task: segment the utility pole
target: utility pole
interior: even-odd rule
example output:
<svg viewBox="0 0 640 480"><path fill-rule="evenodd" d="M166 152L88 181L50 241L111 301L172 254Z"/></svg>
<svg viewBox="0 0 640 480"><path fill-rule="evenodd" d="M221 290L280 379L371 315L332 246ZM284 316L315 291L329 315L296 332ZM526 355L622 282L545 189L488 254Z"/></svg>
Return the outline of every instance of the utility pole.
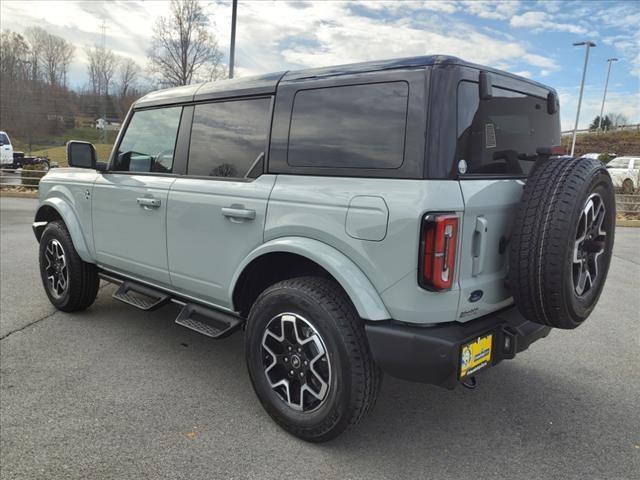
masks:
<svg viewBox="0 0 640 480"><path fill-rule="evenodd" d="M578 125L580 113L583 92L586 74L586 72L589 54L589 49L596 46L596 44L590 41L580 42L573 43L573 46L580 46L585 45L585 58L582 78L577 109L576 119L574 129L571 149L570 156L574 155L576 139Z"/></svg>
<svg viewBox="0 0 640 480"><path fill-rule="evenodd" d="M107 141L107 132L106 128L107 122L106 117L107 119L107 109L106 86L104 86L104 93L102 101L102 110L104 122L103 127L101 133L101 143L106 145ZM101 53L104 59L106 48L106 23L103 18L101 26ZM101 85L104 79L100 78L99 85Z"/></svg>
<svg viewBox="0 0 640 480"><path fill-rule="evenodd" d="M611 70L612 63L619 60L616 58L608 58L607 61L609 65L608 66L608 71L606 79L601 108L599 119L598 131L601 131L603 117L603 113L606 96L609 79Z"/></svg>
<svg viewBox="0 0 640 480"><path fill-rule="evenodd" d="M236 25L237 9L237 0L232 0L232 13L231 36L230 50L229 73L229 78L232 79L234 74L235 48Z"/></svg>

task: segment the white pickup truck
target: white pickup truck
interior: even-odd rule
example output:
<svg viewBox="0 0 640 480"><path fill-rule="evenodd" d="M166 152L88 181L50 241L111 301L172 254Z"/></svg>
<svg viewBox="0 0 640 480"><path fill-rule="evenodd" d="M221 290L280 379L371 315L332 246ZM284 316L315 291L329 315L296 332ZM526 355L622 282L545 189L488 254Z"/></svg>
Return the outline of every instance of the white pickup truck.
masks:
<svg viewBox="0 0 640 480"><path fill-rule="evenodd" d="M0 166L13 166L13 149L12 145L8 136L4 131L0 131Z"/></svg>

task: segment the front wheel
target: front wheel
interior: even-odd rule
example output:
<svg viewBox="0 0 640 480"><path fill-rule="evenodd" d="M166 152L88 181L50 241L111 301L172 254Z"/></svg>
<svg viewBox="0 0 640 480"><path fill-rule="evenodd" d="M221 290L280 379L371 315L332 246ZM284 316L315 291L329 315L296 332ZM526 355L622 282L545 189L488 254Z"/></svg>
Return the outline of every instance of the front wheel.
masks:
<svg viewBox="0 0 640 480"><path fill-rule="evenodd" d="M246 360L254 389L264 408L279 425L294 435L307 441L320 442L335 438L349 426L358 422L374 406L381 380L381 372L371 358L362 323L353 306L342 290L333 281L315 277L300 277L279 282L263 292L252 307L246 329Z"/></svg>
<svg viewBox="0 0 640 480"><path fill-rule="evenodd" d="M97 295L99 284L99 278L97 269L95 265L83 261L76 251L66 226L60 221L55 221L48 224L44 231L40 240L39 255L40 271L43 284L47 295L52 304L58 309L67 312L81 311L87 308L94 302Z"/></svg>

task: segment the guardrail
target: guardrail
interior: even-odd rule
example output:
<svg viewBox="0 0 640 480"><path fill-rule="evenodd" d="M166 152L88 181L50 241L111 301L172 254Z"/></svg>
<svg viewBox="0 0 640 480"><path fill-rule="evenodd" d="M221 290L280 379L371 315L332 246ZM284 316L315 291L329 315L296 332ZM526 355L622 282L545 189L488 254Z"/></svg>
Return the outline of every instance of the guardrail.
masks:
<svg viewBox="0 0 640 480"><path fill-rule="evenodd" d="M576 134L591 133L608 133L618 131L630 131L635 130L640 131L640 124L630 124L628 125L623 125L613 126L605 130L584 129L580 129L576 130ZM561 131L561 135L569 135L573 134L573 130L569 130L565 131Z"/></svg>
<svg viewBox="0 0 640 480"><path fill-rule="evenodd" d="M640 194L616 194L616 209L617 213L636 213L640 214Z"/></svg>
<svg viewBox="0 0 640 480"><path fill-rule="evenodd" d="M39 187L39 181L47 172L47 170L26 169L0 168L0 188L4 189L8 187L21 187L30 189L37 191Z"/></svg>

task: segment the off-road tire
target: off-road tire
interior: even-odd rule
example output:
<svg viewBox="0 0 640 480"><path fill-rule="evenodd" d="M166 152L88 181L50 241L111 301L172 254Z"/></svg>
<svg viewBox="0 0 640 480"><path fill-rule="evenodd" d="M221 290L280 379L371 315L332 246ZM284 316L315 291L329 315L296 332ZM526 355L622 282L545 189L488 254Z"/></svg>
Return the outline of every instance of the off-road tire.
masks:
<svg viewBox="0 0 640 480"><path fill-rule="evenodd" d="M372 359L366 339L363 324L354 307L342 289L331 280L317 277L300 277L282 281L267 288L258 298L251 308L245 335L246 360L253 387L264 408L279 425L292 434L306 441L321 442L333 439L349 427L357 423L373 408L380 388L382 373ZM316 330L326 345L332 373L326 398L316 410L306 412L293 410L271 387L266 374L262 346L264 332L271 321L284 312L300 315L308 320Z"/></svg>
<svg viewBox="0 0 640 480"><path fill-rule="evenodd" d="M597 160L561 157L538 161L527 180L514 224L510 243L508 283L518 308L524 317L531 321L556 328L573 329L580 325L590 314L595 306L602 291L609 267L614 240L615 210L615 198L611 179L604 165ZM605 239L597 244L604 249L598 258L598 273L589 290L578 296L574 275L576 238L581 238L579 222L588 202L594 195L598 195L605 210L602 226L606 233Z"/></svg>
<svg viewBox="0 0 640 480"><path fill-rule="evenodd" d="M47 225L40 239L39 252L39 260L41 277L46 294L53 305L59 310L66 312L73 312L85 310L95 302L99 286L99 278L96 265L82 261L74 246L70 235L63 221L53 221ZM64 252L66 262L68 279L66 290L59 296L55 296L47 279L45 251L52 240L58 241Z"/></svg>

